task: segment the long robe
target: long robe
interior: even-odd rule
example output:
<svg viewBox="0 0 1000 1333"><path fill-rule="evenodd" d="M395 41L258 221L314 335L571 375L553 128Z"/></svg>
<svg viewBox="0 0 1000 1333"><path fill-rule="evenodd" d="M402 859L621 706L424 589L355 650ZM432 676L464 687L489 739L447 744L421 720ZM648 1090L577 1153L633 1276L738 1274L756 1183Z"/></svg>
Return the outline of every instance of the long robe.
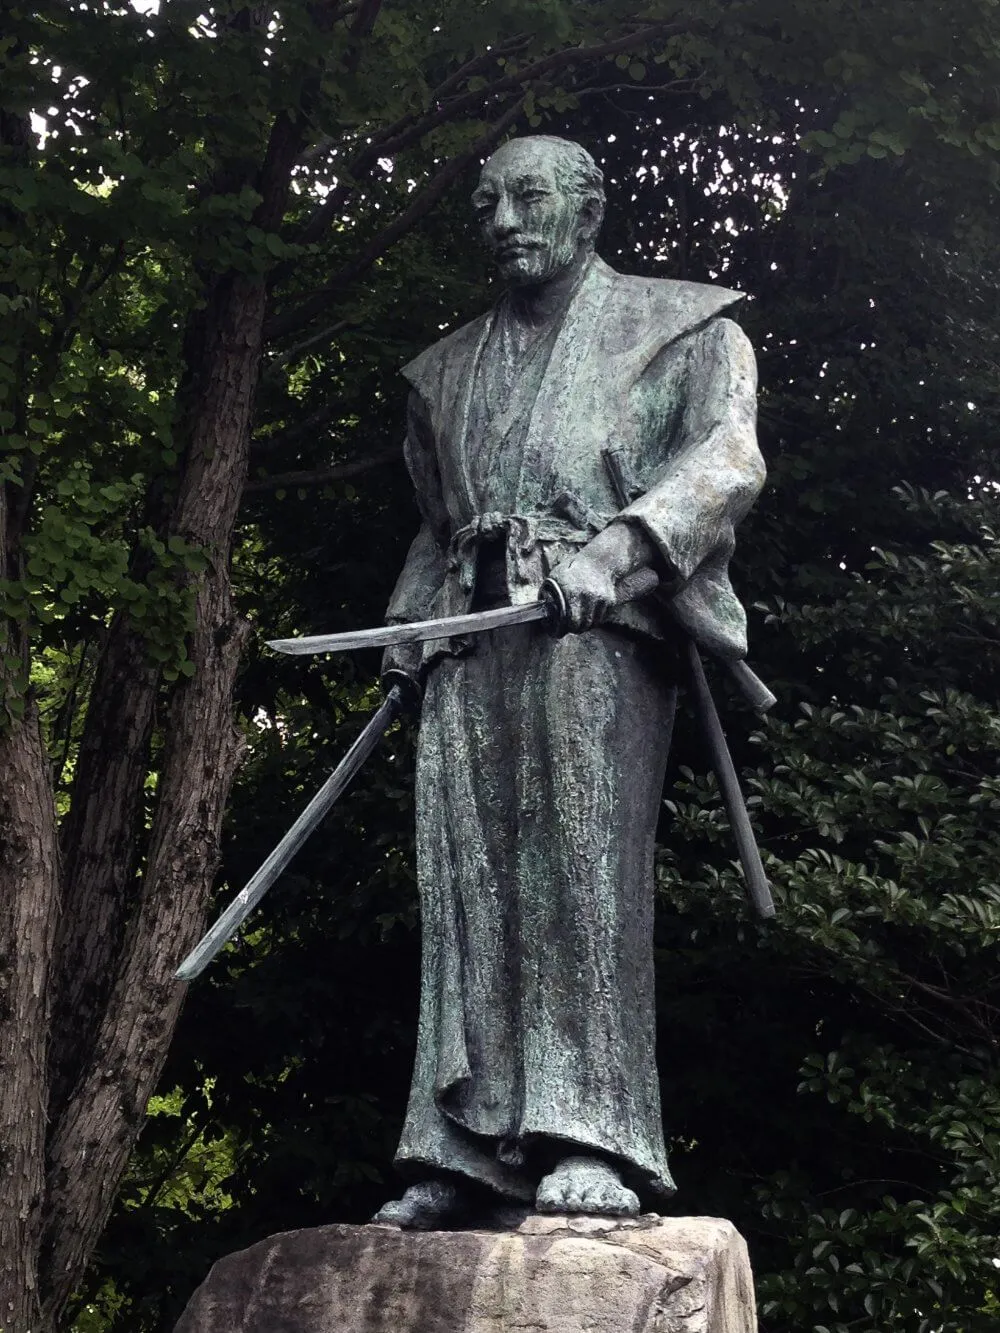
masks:
<svg viewBox="0 0 1000 1333"><path fill-rule="evenodd" d="M390 604L389 616L405 619L462 611L472 604L482 549L500 552L509 600L531 600L551 568L610 521L638 523L656 545L667 577L665 594L622 609L601 629L557 639L539 626L428 646L417 768L417 851L423 938L420 1023L414 1077L397 1163L412 1171L454 1171L513 1198L530 1199L540 1174L573 1150L611 1159L643 1197L671 1194L655 1069L652 950L653 844L674 704L673 645L679 625L715 651L738 657L745 649L745 617L727 579L734 527L760 487L763 471L754 436L755 367L745 337L719 312L739 298L720 289L621 277L595 259L553 326L511 359L509 311L505 304L428 350L405 370L413 386L406 454L424 520ZM636 496L623 509L605 454L611 448Z"/></svg>

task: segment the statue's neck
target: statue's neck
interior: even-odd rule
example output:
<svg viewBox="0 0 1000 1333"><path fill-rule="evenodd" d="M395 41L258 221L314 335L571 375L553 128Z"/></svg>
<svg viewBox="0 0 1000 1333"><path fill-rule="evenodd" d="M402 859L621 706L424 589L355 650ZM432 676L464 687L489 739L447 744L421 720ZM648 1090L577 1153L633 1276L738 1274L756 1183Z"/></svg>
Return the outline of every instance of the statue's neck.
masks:
<svg viewBox="0 0 1000 1333"><path fill-rule="evenodd" d="M510 311L519 322L537 327L549 323L564 311L581 283L594 257L593 251L585 251L557 274L545 282L537 285L511 288L508 293Z"/></svg>

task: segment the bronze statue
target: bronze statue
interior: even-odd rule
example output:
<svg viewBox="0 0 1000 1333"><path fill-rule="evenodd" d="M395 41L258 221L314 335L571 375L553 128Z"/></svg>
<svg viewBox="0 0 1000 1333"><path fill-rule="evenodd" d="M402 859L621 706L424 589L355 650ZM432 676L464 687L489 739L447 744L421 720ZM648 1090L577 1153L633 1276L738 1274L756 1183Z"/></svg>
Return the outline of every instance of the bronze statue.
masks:
<svg viewBox="0 0 1000 1333"><path fill-rule="evenodd" d="M561 590L566 632L560 636L538 622L388 649L383 672L422 697L417 766L417 859L423 938L419 1038L411 1094L396 1163L415 1182L376 1219L423 1228L456 1222L478 1194L552 1210L625 1215L674 1192L664 1146L655 1062L652 939L654 838L674 709L680 645L690 641L738 665L746 653L745 615L728 579L735 529L760 490L765 472L755 439L755 363L749 341L724 314L742 298L722 287L618 275L593 252L604 209L603 175L585 149L569 141L539 135L505 143L484 166L472 206L508 289L491 311L430 347L403 370L411 387L405 453L423 520L389 604L388 620L407 622L535 602L547 577Z"/></svg>

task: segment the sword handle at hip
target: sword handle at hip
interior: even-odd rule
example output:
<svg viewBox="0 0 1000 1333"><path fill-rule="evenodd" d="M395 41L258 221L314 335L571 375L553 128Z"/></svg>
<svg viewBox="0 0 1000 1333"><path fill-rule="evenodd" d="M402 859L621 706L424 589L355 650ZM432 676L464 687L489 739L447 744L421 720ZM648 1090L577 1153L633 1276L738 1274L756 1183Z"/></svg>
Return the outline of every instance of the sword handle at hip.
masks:
<svg viewBox="0 0 1000 1333"><path fill-rule="evenodd" d="M621 580L617 586L617 600L620 605L636 600L656 590L661 580L653 570L647 568L635 571ZM552 628L558 633L564 633L568 627L569 614L566 598L557 581L549 576L542 583L539 590L539 599L548 603L550 610L549 618Z"/></svg>

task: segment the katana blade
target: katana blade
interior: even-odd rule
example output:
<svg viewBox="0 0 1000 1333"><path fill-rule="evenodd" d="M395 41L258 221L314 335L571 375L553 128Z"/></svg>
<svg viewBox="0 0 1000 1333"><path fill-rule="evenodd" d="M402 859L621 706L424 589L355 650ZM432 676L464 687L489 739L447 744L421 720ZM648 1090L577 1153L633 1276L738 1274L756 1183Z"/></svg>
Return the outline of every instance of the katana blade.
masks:
<svg viewBox="0 0 1000 1333"><path fill-rule="evenodd" d="M404 697L397 684L388 693L384 701L352 745L337 767L255 874L177 969L175 978L188 982L198 976L239 929L246 918L278 878L366 761L388 728L404 708Z"/></svg>
<svg viewBox="0 0 1000 1333"><path fill-rule="evenodd" d="M348 651L365 648L382 648L434 639L480 633L526 623L550 620L556 613L550 600L546 599L530 603L416 622L402 623L362 630L334 634L268 641L268 646L279 652L296 655Z"/></svg>
<svg viewBox="0 0 1000 1333"><path fill-rule="evenodd" d="M522 624L544 622L557 633L565 627L568 617L566 598L557 581L550 576L542 583L538 601L459 615L326 635L268 641L268 647L283 653L295 655L350 651L365 648L380 648L486 632ZM747 702L757 712L764 713L776 703L775 696L743 660L722 659ZM641 569L626 577L619 586L620 601L624 603L646 596L657 588L660 579L651 569Z"/></svg>

